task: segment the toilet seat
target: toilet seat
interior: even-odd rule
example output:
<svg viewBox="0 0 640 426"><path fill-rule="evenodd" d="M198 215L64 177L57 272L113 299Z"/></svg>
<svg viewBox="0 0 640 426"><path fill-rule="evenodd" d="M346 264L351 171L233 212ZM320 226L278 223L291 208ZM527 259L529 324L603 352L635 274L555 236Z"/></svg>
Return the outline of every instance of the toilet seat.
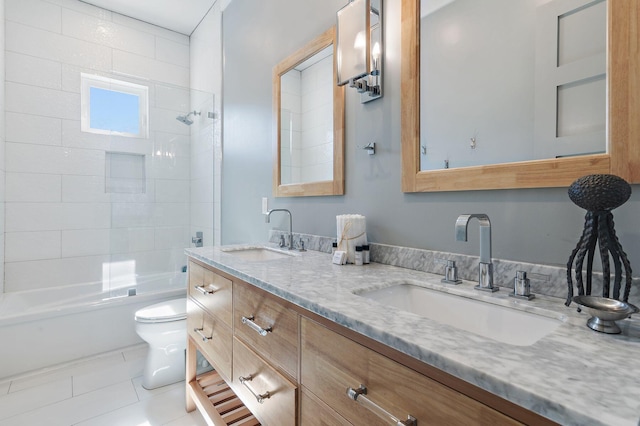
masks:
<svg viewBox="0 0 640 426"><path fill-rule="evenodd" d="M160 323L178 321L186 319L186 298L180 298L151 305L139 310L135 314L135 321L142 323Z"/></svg>

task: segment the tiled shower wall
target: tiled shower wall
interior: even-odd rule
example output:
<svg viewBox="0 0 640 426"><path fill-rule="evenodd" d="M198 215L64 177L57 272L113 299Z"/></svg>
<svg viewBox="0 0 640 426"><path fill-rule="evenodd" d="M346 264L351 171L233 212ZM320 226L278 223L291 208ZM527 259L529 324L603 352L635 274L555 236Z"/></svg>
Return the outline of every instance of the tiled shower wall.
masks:
<svg viewBox="0 0 640 426"><path fill-rule="evenodd" d="M105 288L123 275L145 275L178 270L185 262L183 248L190 244L190 128L174 118L191 110L189 83L189 37L76 1L66 0L6 0L6 16L6 155L5 292L88 282L102 282ZM80 72L100 75L150 86L150 139L133 139L80 132ZM107 152L137 153L145 156L146 191L141 194L105 194L105 158Z"/></svg>
<svg viewBox="0 0 640 426"><path fill-rule="evenodd" d="M294 69L284 74L281 79L281 104L282 114L281 118L282 184L331 180L333 176L333 122L331 118L333 114L333 56L328 56L301 71Z"/></svg>
<svg viewBox="0 0 640 426"><path fill-rule="evenodd" d="M190 82L192 90L191 102L192 110L199 110L201 114L192 126L191 141L191 234L202 230L204 245L220 245L220 166L222 153L221 120L221 97L212 95L221 93L222 72L221 61L222 54L220 33L222 13L218 0L190 36ZM208 113L212 113L213 117L209 118Z"/></svg>
<svg viewBox="0 0 640 426"><path fill-rule="evenodd" d="M3 129L5 128L5 95L4 84L0 84L0 294L4 289L4 227L5 195L5 158L4 154L5 148L5 138ZM4 12L5 0L0 0L0 82L4 83L5 71L5 27Z"/></svg>

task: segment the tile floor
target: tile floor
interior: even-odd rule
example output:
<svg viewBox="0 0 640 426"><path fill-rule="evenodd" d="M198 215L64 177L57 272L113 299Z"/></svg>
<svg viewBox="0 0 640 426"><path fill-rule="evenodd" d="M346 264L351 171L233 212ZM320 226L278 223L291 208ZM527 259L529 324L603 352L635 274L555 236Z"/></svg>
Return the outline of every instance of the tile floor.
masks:
<svg viewBox="0 0 640 426"><path fill-rule="evenodd" d="M24 375L0 382L0 426L161 426L202 426L207 425L198 412L185 413L185 387L183 382L148 391L141 386L143 368L147 351L146 343L121 350L78 361L58 367Z"/></svg>

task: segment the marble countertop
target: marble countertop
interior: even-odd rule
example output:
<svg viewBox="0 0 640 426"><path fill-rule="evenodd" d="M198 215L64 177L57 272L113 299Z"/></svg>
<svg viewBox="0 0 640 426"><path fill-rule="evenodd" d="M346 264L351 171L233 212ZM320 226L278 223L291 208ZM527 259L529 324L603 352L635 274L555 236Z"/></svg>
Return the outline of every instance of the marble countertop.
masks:
<svg viewBox="0 0 640 426"><path fill-rule="evenodd" d="M640 425L640 322L635 318L617 322L624 331L619 335L609 335L595 332L586 327L587 313L577 313L575 304L565 307L562 299L540 296L531 301L523 301L509 297L507 288L495 293L486 293L473 290L474 283L466 281L456 286L440 284L441 276L377 263L361 266L332 264L330 254L314 251L296 252L278 259L262 261L245 259L229 251L230 246L186 249L185 254L225 272L344 326L440 369L563 425ZM504 343L369 300L355 294L364 289L381 288L404 282L411 283L500 305L513 307L559 320L562 324L552 332L529 346L520 346Z"/></svg>

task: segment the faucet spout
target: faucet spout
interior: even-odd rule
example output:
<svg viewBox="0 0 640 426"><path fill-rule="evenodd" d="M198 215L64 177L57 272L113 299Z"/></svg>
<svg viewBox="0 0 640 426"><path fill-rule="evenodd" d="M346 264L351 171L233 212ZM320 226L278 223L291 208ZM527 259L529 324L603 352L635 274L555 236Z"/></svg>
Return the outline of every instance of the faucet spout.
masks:
<svg viewBox="0 0 640 426"><path fill-rule="evenodd" d="M467 241L467 229L469 221L473 218L478 219L480 228L480 259L478 285L475 289L490 291L497 291L498 287L493 287L493 275L491 253L491 225L488 215L484 214L463 214L457 218L455 226L456 241Z"/></svg>
<svg viewBox="0 0 640 426"><path fill-rule="evenodd" d="M480 226L480 262L485 263L491 263L491 224L489 218L486 214L463 214L458 217L455 227L456 241L467 241L467 229L470 219L477 218Z"/></svg>
<svg viewBox="0 0 640 426"><path fill-rule="evenodd" d="M290 211L286 209L272 209L267 212L267 213L265 217L265 221L266 223L270 223L270 217L273 212L280 211L285 212L288 214L289 218L289 233L288 231L289 237L288 248L289 250L293 250L293 244L292 223L292 215Z"/></svg>

